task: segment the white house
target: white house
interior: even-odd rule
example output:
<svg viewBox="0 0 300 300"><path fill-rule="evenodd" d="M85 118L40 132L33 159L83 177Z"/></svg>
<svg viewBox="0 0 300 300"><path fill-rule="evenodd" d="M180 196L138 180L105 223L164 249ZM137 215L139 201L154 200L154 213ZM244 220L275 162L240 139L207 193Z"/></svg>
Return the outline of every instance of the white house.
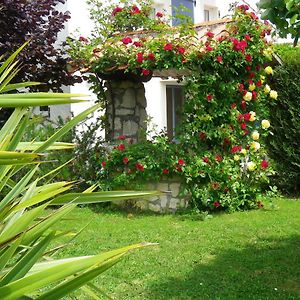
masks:
<svg viewBox="0 0 300 300"><path fill-rule="evenodd" d="M157 125L157 129L167 128L172 131L176 125L177 119L175 107L179 106L183 99L182 91L180 86L175 79L170 79L164 80L160 78L152 78L149 82L145 83L146 96L147 102L147 113L152 119L153 123ZM182 4L190 9L190 15L193 19L195 24L207 21L218 19L228 14L230 0L155 0L155 11L165 11L172 15L172 7ZM63 40L67 36L78 31L80 35L88 37L93 29L93 24L89 17L88 5L86 4L86 0L67 0L62 9L70 11L71 17L66 27L66 30L61 34L60 39ZM55 107L50 107L50 118L56 118L60 114L64 116L73 114L76 115L92 104L96 96L92 94L91 99L93 100L89 103L74 104L66 106L58 111ZM66 88L66 91L73 93L91 94L87 83L81 83L71 87ZM254 5L255 0L247 1Z"/></svg>

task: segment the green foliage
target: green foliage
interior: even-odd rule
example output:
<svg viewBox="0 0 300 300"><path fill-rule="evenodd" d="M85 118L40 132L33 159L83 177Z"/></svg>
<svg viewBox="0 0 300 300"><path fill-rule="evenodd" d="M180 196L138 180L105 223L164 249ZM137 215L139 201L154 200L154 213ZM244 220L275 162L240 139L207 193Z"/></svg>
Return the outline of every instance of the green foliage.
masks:
<svg viewBox="0 0 300 300"><path fill-rule="evenodd" d="M277 105L272 107L270 111L270 119L274 126L272 130L276 138L269 140L268 151L270 155L276 163L276 169L278 173L276 177L277 184L286 192L290 192L299 194L300 190L300 142L299 137L300 125L300 111L299 106L300 84L300 47L293 48L290 46L279 46L277 49L283 59L283 65L276 68L271 83L272 87L279 91L279 100Z"/></svg>
<svg viewBox="0 0 300 300"><path fill-rule="evenodd" d="M288 34L291 34L292 38L294 38L294 46L296 46L300 35L300 4L299 0L259 0L258 7L263 10L262 15L261 15L263 19L268 20L276 26L281 37L287 37Z"/></svg>
<svg viewBox="0 0 300 300"><path fill-rule="evenodd" d="M137 244L97 255L55 260L52 256L57 249L50 248L52 242L63 236L67 237L69 233L65 231L58 232L51 227L79 204L103 202L112 199L125 199L153 194L148 192L115 192L106 193L102 192L93 193L95 187L91 187L83 193L61 194L70 190L75 182L65 181L43 184L41 179L48 177L59 170L62 166L50 171L41 178L35 177L39 164L46 163L45 152L55 149L73 148L73 144L65 144L57 142L77 124L82 121L91 113L98 109L98 104L84 111L57 130L46 140L39 142L21 142L28 126L31 115L28 105L33 106L49 105L55 100L56 104L78 102L77 97L82 95L47 94L35 93L27 94L17 93L8 95L0 94L0 108L11 106L10 100L14 99L15 110L0 131L0 193L6 190L0 201L0 294L2 300L29 299L60 299L74 290L84 286L91 280L115 264L129 251L142 247L148 244ZM25 45L0 65L0 91L10 91L24 87L24 84L9 84L17 71L15 58ZM26 165L29 170L16 182L13 177L20 172ZM58 210L44 210L51 205L62 205Z"/></svg>

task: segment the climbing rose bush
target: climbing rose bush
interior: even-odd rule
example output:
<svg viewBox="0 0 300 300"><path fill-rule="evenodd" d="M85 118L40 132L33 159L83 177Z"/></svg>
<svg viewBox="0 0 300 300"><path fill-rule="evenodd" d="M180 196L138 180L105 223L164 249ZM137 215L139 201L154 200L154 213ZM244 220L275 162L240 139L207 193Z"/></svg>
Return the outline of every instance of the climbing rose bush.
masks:
<svg viewBox="0 0 300 300"><path fill-rule="evenodd" d="M177 33L165 34L163 38L160 34L133 37L126 34L121 36L117 35L92 51L92 57L87 64L91 70L104 72L122 69L140 72L151 72L156 69L181 68L188 70L190 75L184 77L185 89L185 100L181 125L173 143L162 137L134 145L126 142L126 137L120 140L118 145L99 160L99 179L108 182L103 188L120 188L131 186L139 181L158 180L175 176L182 180L182 195L189 196L191 205L202 210L226 210L230 211L253 208L262 206L260 197L263 185L268 182L268 176L272 171L264 143L264 138L273 130L268 118L268 107L276 104L277 92L270 89L266 82L267 76L272 76L273 68L266 65L272 56L272 48L265 38L271 32L268 23L261 23L255 14L249 10L248 5L241 5L236 8L232 21L228 23L226 32L216 35L208 30L204 37L199 37L191 31L178 29ZM115 11L115 16L122 11Z"/></svg>

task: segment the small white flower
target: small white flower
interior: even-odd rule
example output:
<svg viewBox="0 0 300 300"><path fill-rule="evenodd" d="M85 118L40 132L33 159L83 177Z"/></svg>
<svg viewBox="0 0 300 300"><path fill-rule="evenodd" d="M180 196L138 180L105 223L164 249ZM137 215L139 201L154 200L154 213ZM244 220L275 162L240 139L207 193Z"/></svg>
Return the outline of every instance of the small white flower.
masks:
<svg viewBox="0 0 300 300"><path fill-rule="evenodd" d="M253 131L252 135L252 139L256 141L257 140L259 140L260 135L258 131L254 130L256 131Z"/></svg>
<svg viewBox="0 0 300 300"><path fill-rule="evenodd" d="M251 92L247 92L243 97L244 100L247 101L251 101L252 99L252 93Z"/></svg>
<svg viewBox="0 0 300 300"><path fill-rule="evenodd" d="M276 100L278 96L278 95L277 91L273 90L271 90L270 93L270 98L271 98Z"/></svg>
<svg viewBox="0 0 300 300"><path fill-rule="evenodd" d="M270 122L267 120L265 119L261 121L261 125L263 129L268 129L270 126Z"/></svg>
<svg viewBox="0 0 300 300"><path fill-rule="evenodd" d="M268 94L270 93L271 89L269 85L267 84L266 83L264 90L265 93Z"/></svg>

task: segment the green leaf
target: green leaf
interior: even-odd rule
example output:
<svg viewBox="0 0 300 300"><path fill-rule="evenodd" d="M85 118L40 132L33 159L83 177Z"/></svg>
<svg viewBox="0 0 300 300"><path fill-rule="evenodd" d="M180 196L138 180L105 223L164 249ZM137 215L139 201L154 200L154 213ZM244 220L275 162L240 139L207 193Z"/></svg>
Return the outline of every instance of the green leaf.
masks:
<svg viewBox="0 0 300 300"><path fill-rule="evenodd" d="M16 150L25 151L35 151L40 147L42 146L44 142L21 142L17 144ZM52 150L60 150L73 149L76 145L72 143L58 142L56 142L51 145L51 146L47 148L47 151Z"/></svg>
<svg viewBox="0 0 300 300"><path fill-rule="evenodd" d="M45 250L52 240L54 236L54 232L52 232L48 235L37 244L34 246L29 250L27 252L13 267L1 280L0 282L0 286L3 286L13 281L15 281L25 276L27 273L38 260L42 257Z"/></svg>
<svg viewBox="0 0 300 300"><path fill-rule="evenodd" d="M42 152L52 145L59 139L76 125L83 120L90 114L97 110L97 109L101 108L101 104L97 104L89 108L78 115L72 119L59 130L55 133L46 141L39 147L33 152Z"/></svg>
<svg viewBox="0 0 300 300"><path fill-rule="evenodd" d="M161 194L157 191L100 191L102 192L84 193L71 193L64 195L56 197L49 205L62 205L71 201L76 204L84 204L104 202L113 201L117 201L131 199L137 199L145 197L148 197Z"/></svg>

